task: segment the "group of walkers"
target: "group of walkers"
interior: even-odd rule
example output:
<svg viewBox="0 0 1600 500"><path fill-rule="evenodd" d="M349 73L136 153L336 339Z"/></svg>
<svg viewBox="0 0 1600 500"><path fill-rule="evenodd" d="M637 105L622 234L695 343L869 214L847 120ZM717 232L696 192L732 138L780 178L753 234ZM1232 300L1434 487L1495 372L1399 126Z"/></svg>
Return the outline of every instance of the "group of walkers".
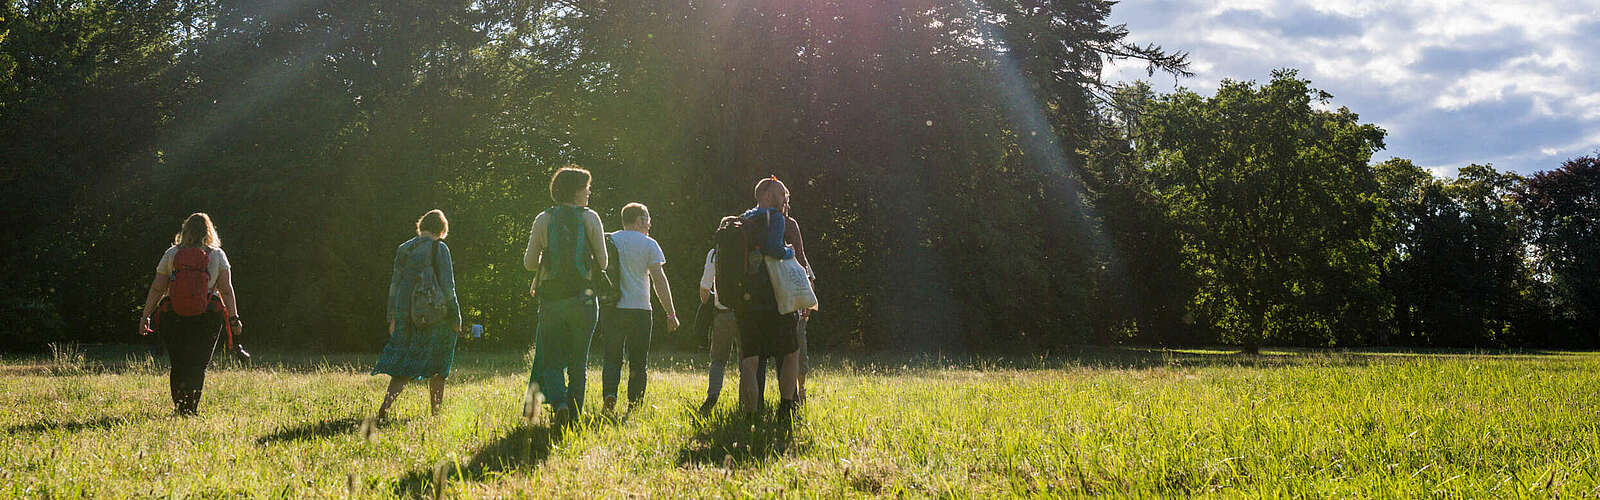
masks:
<svg viewBox="0 0 1600 500"><path fill-rule="evenodd" d="M621 230L607 234L599 214L587 207L593 175L578 167L563 167L553 175L548 189L553 205L535 217L522 263L534 276L528 291L538 304L533 360L523 417L531 421L540 410L541 395L557 426L571 424L584 409L589 352L594 341L600 341L603 413L615 412L624 361L629 365L626 397L630 409L644 399L647 381L648 350L654 326L651 290L663 309L669 332L681 326L664 268L665 252L650 235L652 223L648 206L631 202L621 209ZM707 252L700 283L696 331L709 334L711 358L707 395L699 411L710 413L721 395L728 356L737 342L740 408L749 413L760 410L767 362L777 365L780 395L779 418L787 423L805 397L805 323L816 300L809 288L814 280L797 221L788 216L789 190L774 176L755 183L755 207L719 222L715 246ZM234 341L243 329L234 295L229 263L210 217L200 212L189 216L158 264L140 323L140 334L159 333L171 359L171 394L178 415L197 414L206 368L225 331L229 347L243 353ZM432 209L416 222L416 236L397 247L387 301L388 341L371 373L391 376L375 418L387 421L391 406L408 382L428 380L430 412L437 414L463 327L448 244L449 224L444 212ZM791 271L810 300L789 301L779 281L781 271Z"/></svg>

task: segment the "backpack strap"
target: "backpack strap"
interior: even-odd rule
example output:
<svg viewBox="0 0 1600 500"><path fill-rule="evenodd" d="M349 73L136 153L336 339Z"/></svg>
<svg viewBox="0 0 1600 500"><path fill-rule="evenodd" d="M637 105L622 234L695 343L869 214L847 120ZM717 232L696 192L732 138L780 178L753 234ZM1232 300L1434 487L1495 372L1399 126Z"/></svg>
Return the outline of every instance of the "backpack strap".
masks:
<svg viewBox="0 0 1600 500"><path fill-rule="evenodd" d="M586 253L581 249L588 246L587 237L587 220L582 216L582 212L574 208L570 210L572 216L577 218L579 231L574 237L576 238L573 244L573 250L575 253L572 257L574 263L590 269L583 269L589 276L586 277L592 278L593 274L591 271L595 261L593 249L589 249L589 252Z"/></svg>
<svg viewBox="0 0 1600 500"><path fill-rule="evenodd" d="M581 209L574 208L573 212L579 223L580 232L576 235L577 241L574 245L574 250L580 254L574 256L574 261L588 264L584 270L587 275L585 279L594 280L601 267L596 254L596 249L592 247L587 239L588 231L587 219ZM579 247L587 247L587 252L582 251Z"/></svg>
<svg viewBox="0 0 1600 500"><path fill-rule="evenodd" d="M546 209L543 213L547 215L547 221L545 238L545 247L544 252L550 251L551 235L556 223L559 205L555 205ZM541 256L539 270L536 272L535 279L541 279L546 276L549 269L551 259Z"/></svg>
<svg viewBox="0 0 1600 500"><path fill-rule="evenodd" d="M205 259L200 271L206 273L207 278L211 283L208 283L208 286L213 283L216 277L211 275L210 267L212 248L210 247L203 247L203 254Z"/></svg>

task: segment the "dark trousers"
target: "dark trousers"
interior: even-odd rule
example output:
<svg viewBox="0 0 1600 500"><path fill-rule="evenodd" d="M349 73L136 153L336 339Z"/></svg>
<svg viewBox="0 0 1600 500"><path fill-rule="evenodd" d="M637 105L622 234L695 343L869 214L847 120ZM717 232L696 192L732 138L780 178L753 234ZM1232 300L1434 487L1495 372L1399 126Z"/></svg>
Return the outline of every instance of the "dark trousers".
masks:
<svg viewBox="0 0 1600 500"><path fill-rule="evenodd" d="M172 399L179 414L191 415L196 414L203 389L205 374L219 339L223 321L222 312L210 311L199 316L181 317L173 313L165 313L159 323L161 338L169 355L171 370L169 381Z"/></svg>
<svg viewBox="0 0 1600 500"><path fill-rule="evenodd" d="M530 382L539 384L547 403L556 408L566 405L575 413L581 412L584 400L588 351L597 320L597 305L590 298L576 297L542 303L539 307L539 317L536 329L535 352Z"/></svg>
<svg viewBox="0 0 1600 500"><path fill-rule="evenodd" d="M738 336L738 328L734 314L731 310L715 310L709 336L711 360L707 394L707 400L714 401L718 398L723 387L725 370L727 360Z"/></svg>
<svg viewBox="0 0 1600 500"><path fill-rule="evenodd" d="M616 398L619 385L624 352L626 351L629 367L628 396L629 402L638 402L644 397L647 380L647 357L653 326L653 316L650 310L607 308L602 314L600 332L605 351L602 373L602 395L609 400Z"/></svg>
<svg viewBox="0 0 1600 500"><path fill-rule="evenodd" d="M708 401L714 401L719 398L724 382L727 360L738 338L738 328L734 313L730 311L717 311L710 336L711 348L711 360L707 397ZM766 367L770 357L761 357L758 361L758 367L754 373L757 390L764 388Z"/></svg>

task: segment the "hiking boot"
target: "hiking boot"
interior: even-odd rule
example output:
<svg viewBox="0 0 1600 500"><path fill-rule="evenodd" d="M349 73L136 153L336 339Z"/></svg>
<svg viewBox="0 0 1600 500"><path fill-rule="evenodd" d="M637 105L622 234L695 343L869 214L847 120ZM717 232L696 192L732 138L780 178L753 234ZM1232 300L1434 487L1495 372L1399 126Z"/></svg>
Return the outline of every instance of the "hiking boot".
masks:
<svg viewBox="0 0 1600 500"><path fill-rule="evenodd" d="M706 399L698 409L698 413L703 416L709 415L717 404L717 398L712 397Z"/></svg>
<svg viewBox="0 0 1600 500"><path fill-rule="evenodd" d="M603 407L602 412L606 414L613 414L615 410L615 406L618 399L614 396L609 396L604 399Z"/></svg>
<svg viewBox="0 0 1600 500"><path fill-rule="evenodd" d="M777 409L777 416L780 428L787 429L792 426L798 405L795 400L782 400Z"/></svg>

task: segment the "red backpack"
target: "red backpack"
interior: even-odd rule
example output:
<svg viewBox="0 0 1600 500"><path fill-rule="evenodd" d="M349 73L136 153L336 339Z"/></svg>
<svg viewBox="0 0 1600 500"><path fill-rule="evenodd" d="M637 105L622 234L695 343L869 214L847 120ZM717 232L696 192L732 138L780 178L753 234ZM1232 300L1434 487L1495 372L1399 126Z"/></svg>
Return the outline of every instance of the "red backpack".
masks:
<svg viewBox="0 0 1600 500"><path fill-rule="evenodd" d="M208 311L210 293L209 248L186 247L178 249L173 259L169 292L173 311L180 316L189 317L201 315Z"/></svg>

